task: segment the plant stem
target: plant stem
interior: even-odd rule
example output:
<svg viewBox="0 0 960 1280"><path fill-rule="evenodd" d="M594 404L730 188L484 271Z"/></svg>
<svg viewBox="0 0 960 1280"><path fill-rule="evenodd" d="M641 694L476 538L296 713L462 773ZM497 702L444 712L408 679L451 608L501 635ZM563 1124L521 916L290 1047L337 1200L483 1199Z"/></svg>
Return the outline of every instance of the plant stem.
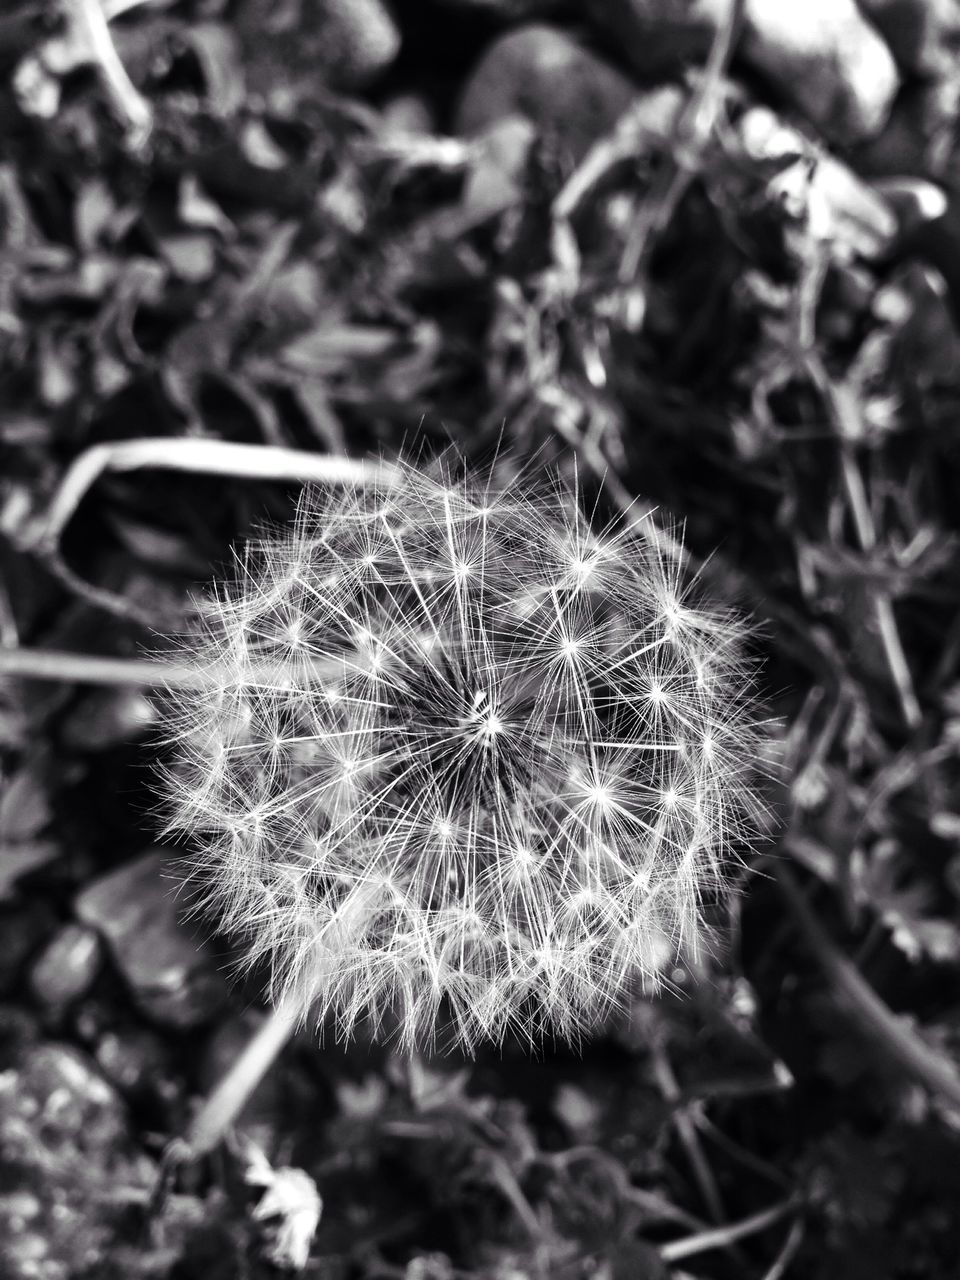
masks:
<svg viewBox="0 0 960 1280"><path fill-rule="evenodd" d="M0 645L0 677L9 676L48 681L193 690L216 689L223 687L223 676L216 671L195 665L160 659L91 655L65 651L20 647L4 648ZM331 656L317 658L297 668L290 664L253 664L242 673L244 681L255 686L275 684L280 685L293 676L298 676L312 685L335 680L343 673L346 656Z"/></svg>
<svg viewBox="0 0 960 1280"><path fill-rule="evenodd" d="M681 1091L662 1043L654 1043L651 1048L653 1069L658 1085L665 1100L674 1106L673 1122L685 1151L710 1217L716 1222L722 1221L725 1213L719 1190L699 1140L696 1127L689 1113L681 1104Z"/></svg>
<svg viewBox="0 0 960 1280"><path fill-rule="evenodd" d="M797 1199L791 1198L780 1204L734 1223L706 1231L659 1247L660 1256L668 1264L703 1252L726 1247L743 1238L759 1233L779 1221L797 1208Z"/></svg>
<svg viewBox="0 0 960 1280"><path fill-rule="evenodd" d="M843 998L863 1032L879 1043L888 1055L931 1092L956 1107L960 1107L960 1073L954 1063L927 1043L911 1026L906 1019L897 1015L883 1002L854 965L832 942L816 917L792 873L782 864L776 870L777 881L795 921L814 955Z"/></svg>
<svg viewBox="0 0 960 1280"><path fill-rule="evenodd" d="M83 45L98 68L104 85L117 114L128 130L132 139L139 145L146 139L152 124L152 112L150 106L131 82L110 36L107 16L99 0L63 0L64 9L78 39Z"/></svg>
<svg viewBox="0 0 960 1280"><path fill-rule="evenodd" d="M279 446L243 444L215 439L150 437L94 445L83 452L69 465L38 529L27 548L42 557L48 569L73 592L97 607L151 628L155 621L148 611L117 593L84 581L64 560L60 550L62 533L90 488L103 473L148 469L164 469L193 474L218 475L255 480L322 484L363 485L375 478L389 479L396 471L389 463L376 463L328 454L318 454Z"/></svg>
<svg viewBox="0 0 960 1280"><path fill-rule="evenodd" d="M74 683L197 689L210 684L204 672L187 664L146 659L98 656L64 651L16 647L7 649L0 648L0 676L16 676L29 679Z"/></svg>
<svg viewBox="0 0 960 1280"><path fill-rule="evenodd" d="M794 1256L799 1248L804 1236L804 1224L802 1219L796 1218L792 1224L780 1252L772 1265L764 1275L763 1280L782 1280Z"/></svg>
<svg viewBox="0 0 960 1280"><path fill-rule="evenodd" d="M296 1030L301 1019L302 1007L291 1000L275 1006L247 1044L237 1059L203 1102L191 1121L183 1138L175 1139L168 1147L164 1157L164 1162L176 1164L196 1161L212 1152L222 1140L284 1046Z"/></svg>

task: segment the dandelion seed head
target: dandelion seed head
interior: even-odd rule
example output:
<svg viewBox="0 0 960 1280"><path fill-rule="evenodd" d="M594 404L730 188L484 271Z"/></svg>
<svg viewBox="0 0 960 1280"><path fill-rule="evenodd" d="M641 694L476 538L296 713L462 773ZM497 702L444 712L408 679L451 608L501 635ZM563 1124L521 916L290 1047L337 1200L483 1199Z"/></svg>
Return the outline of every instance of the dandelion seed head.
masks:
<svg viewBox="0 0 960 1280"><path fill-rule="evenodd" d="M641 526L593 529L573 496L556 486L544 493L400 466L398 480L340 493L305 492L293 527L261 539L238 554L236 577L212 590L186 648L213 678L199 696L168 711L175 757L165 784L173 828L188 836L200 903L244 940L249 962L269 961L276 998L293 998L349 1035L362 1018L377 1032L393 1024L408 1046L442 1035L470 1051L482 1039L549 1034L575 1039L641 987L656 988L681 946L696 947L704 939L703 904L720 892L735 843L749 836L756 737L738 621L682 594L679 569Z"/></svg>

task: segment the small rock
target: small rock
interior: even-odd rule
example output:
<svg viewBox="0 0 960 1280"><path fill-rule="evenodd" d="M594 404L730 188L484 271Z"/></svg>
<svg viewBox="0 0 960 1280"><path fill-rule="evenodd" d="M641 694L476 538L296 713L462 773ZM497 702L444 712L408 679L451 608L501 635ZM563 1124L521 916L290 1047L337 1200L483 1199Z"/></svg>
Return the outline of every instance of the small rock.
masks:
<svg viewBox="0 0 960 1280"><path fill-rule="evenodd" d="M400 33L390 13L380 0L243 0L235 20L244 51L244 63L251 92L271 97L275 91L287 92L298 83L319 81L340 89L355 89L377 78L395 59L400 47Z"/></svg>
<svg viewBox="0 0 960 1280"><path fill-rule="evenodd" d="M13 896L18 881L54 861L60 856L61 848L56 841L44 838L7 843L0 838L0 900L4 900ZM0 971L2 971L2 961L0 961Z"/></svg>
<svg viewBox="0 0 960 1280"><path fill-rule="evenodd" d="M385 132L406 135L431 134L435 132L435 121L430 105L420 96L413 94L404 94L393 98L384 104L381 112L382 126Z"/></svg>
<svg viewBox="0 0 960 1280"><path fill-rule="evenodd" d="M179 1098L179 1090L174 1078L175 1072L171 1054L167 1044L160 1035L145 1028L125 1027L120 1031L106 1031L97 1041L94 1052L97 1063L106 1078L126 1096L161 1104L164 1109L171 1107Z"/></svg>
<svg viewBox="0 0 960 1280"><path fill-rule="evenodd" d="M830 138L847 143L878 134L884 127L899 86L899 76L888 46L864 18L854 0L806 0L803 5L783 4L783 0L748 0L743 55L796 103L800 110Z"/></svg>
<svg viewBox="0 0 960 1280"><path fill-rule="evenodd" d="M47 772L48 760L45 753L36 753L25 761L17 770L5 779L0 798L0 842L13 844L31 840L41 834L53 819Z"/></svg>
<svg viewBox="0 0 960 1280"><path fill-rule="evenodd" d="M877 135L884 126L900 81L893 58L883 39L864 17L853 0L809 0L800 6L779 0L746 0L738 53L830 137L846 143ZM696 0L680 6L673 0L610 0L604 7L585 6L589 17L619 38L624 55L644 78L659 78L686 64L704 63L716 32L729 14L730 0Z"/></svg>
<svg viewBox="0 0 960 1280"><path fill-rule="evenodd" d="M860 7L885 38L897 62L908 70L920 75L933 76L946 75L954 64L960 39L960 4L955 0L860 0Z"/></svg>
<svg viewBox="0 0 960 1280"><path fill-rule="evenodd" d="M69 1280L74 1276L99 1274L109 1255L116 1214L125 1202L117 1193L145 1198L156 1176L153 1164L132 1146L122 1100L82 1053L62 1043L27 1045L18 1052L14 1067L0 1074L0 1150L3 1162L0 1197L0 1273L8 1280Z"/></svg>
<svg viewBox="0 0 960 1280"><path fill-rule="evenodd" d="M69 747L86 751L102 751L138 739L157 717L152 701L140 690L134 689L105 689L94 691L84 696L62 723L61 740Z"/></svg>
<svg viewBox="0 0 960 1280"><path fill-rule="evenodd" d="M76 923L69 923L61 927L33 963L30 972L30 984L38 999L50 1009L59 1009L86 994L95 979L101 960L101 946L98 934L91 929Z"/></svg>
<svg viewBox="0 0 960 1280"><path fill-rule="evenodd" d="M319 5L312 6L316 9L317 36L330 51L332 74L338 84L354 87L372 80L394 61L400 49L400 33L387 8L378 0L320 0ZM311 7L307 0L305 11Z"/></svg>
<svg viewBox="0 0 960 1280"><path fill-rule="evenodd" d="M574 162L582 157L596 139L609 131L631 103L638 92L628 78L558 30L542 23L517 28L493 42L469 77L456 112L455 130L462 135L477 135L507 116L522 115L560 142Z"/></svg>
<svg viewBox="0 0 960 1280"><path fill-rule="evenodd" d="M75 908L78 918L105 936L116 965L132 989L135 1000L145 1014L160 1023L184 1031L213 1019L226 1002L226 984L215 968L210 951L179 923L179 909L170 879L171 864L162 851L148 853L93 882L77 897Z"/></svg>
<svg viewBox="0 0 960 1280"><path fill-rule="evenodd" d="M472 223L500 213L518 202L521 197L523 180L535 134L534 125L522 115L507 116L493 124L482 134L475 159L466 176L461 201L463 212Z"/></svg>

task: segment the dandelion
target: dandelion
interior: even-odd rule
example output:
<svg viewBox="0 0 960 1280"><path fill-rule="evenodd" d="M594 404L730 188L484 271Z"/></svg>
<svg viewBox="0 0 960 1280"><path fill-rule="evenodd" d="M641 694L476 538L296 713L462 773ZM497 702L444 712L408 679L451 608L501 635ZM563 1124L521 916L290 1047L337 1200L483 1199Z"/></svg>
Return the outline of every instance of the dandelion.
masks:
<svg viewBox="0 0 960 1280"><path fill-rule="evenodd" d="M306 491L293 526L247 547L235 578L207 600L190 656L209 676L202 693L169 713L176 757L165 777L172 827L188 835L200 904L242 939L247 963L268 962L277 1002L333 1019L344 1037L364 1018L376 1032L392 1025L405 1047L432 1042L441 1031L466 1050L513 1033L532 1041L548 1033L575 1040L639 987L655 988L676 952L703 945L705 904L721 890L733 847L746 829L755 743L739 621L683 594L676 565L649 529L623 521L595 531L574 494L555 483L547 492L400 465L390 477L341 494Z"/></svg>

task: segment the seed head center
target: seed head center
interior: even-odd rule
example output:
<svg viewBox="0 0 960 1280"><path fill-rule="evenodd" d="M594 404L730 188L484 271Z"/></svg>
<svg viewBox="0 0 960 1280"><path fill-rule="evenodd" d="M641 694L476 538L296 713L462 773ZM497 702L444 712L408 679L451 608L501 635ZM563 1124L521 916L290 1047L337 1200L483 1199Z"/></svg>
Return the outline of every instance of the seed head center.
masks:
<svg viewBox="0 0 960 1280"><path fill-rule="evenodd" d="M481 689L474 696L472 711L470 717L470 721L477 726L477 737L486 745L491 745L494 739L504 731L505 724L487 690Z"/></svg>

